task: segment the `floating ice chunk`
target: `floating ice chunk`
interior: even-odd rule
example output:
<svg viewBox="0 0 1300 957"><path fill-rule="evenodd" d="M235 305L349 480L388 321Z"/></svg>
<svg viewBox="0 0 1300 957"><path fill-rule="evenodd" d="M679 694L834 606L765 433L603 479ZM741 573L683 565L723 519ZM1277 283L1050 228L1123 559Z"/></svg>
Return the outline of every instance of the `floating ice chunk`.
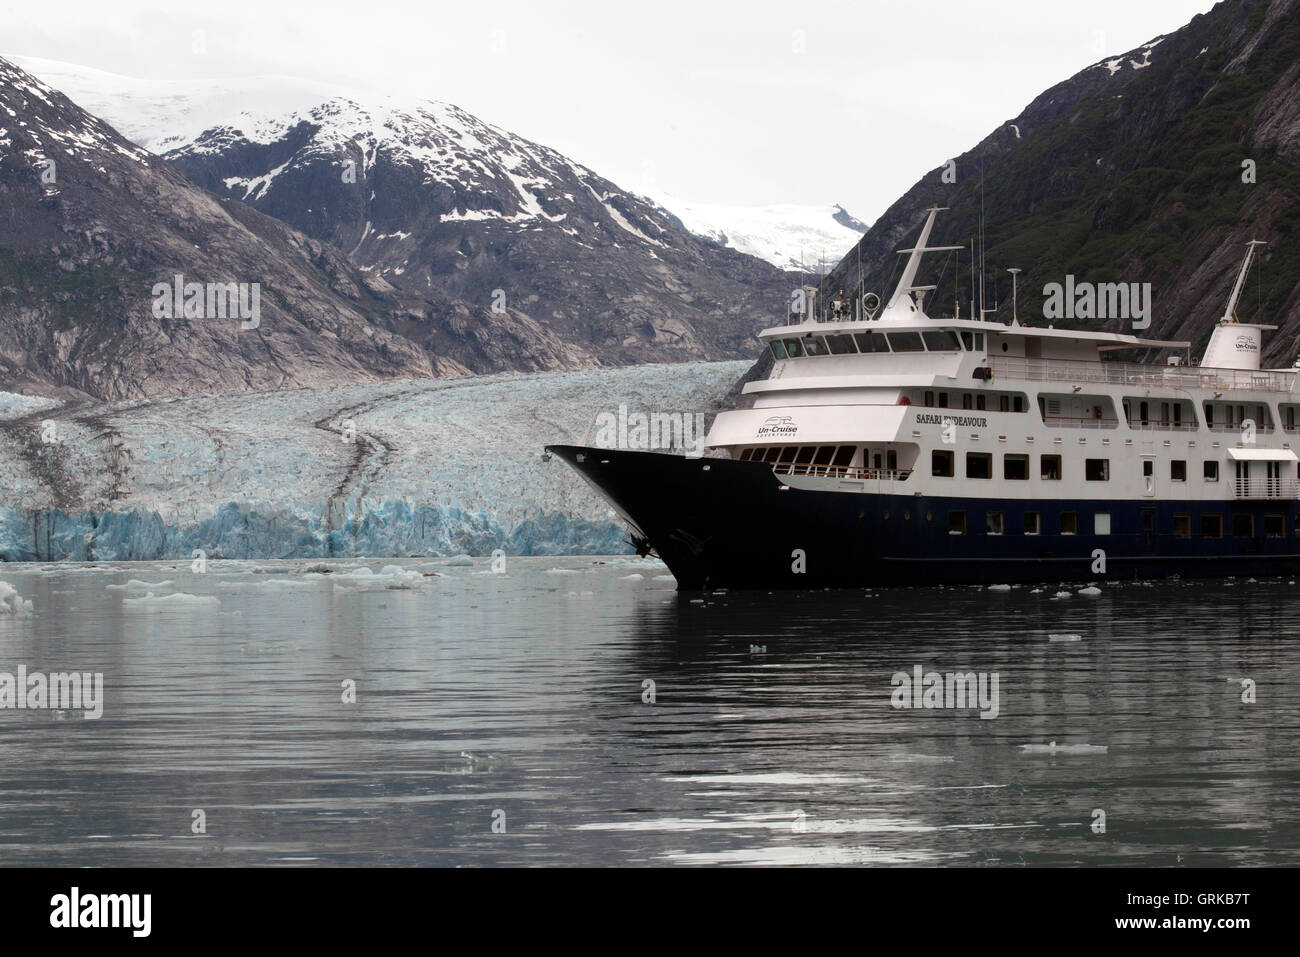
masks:
<svg viewBox="0 0 1300 957"><path fill-rule="evenodd" d="M445 560L442 564L452 567L468 567L473 566L474 562L472 557L466 554L461 554Z"/></svg>
<svg viewBox="0 0 1300 957"><path fill-rule="evenodd" d="M1066 744L1058 745L1054 740L1048 744L1027 744L1021 745L1022 752L1031 753L1062 754L1086 754L1105 753L1109 750L1107 746L1099 746L1087 744Z"/></svg>
<svg viewBox="0 0 1300 957"><path fill-rule="evenodd" d="M900 763L949 763L955 761L955 757L950 755L901 754L893 756L893 761Z"/></svg>
<svg viewBox="0 0 1300 957"><path fill-rule="evenodd" d="M1009 592L1012 586L1009 584L996 584L988 586L988 590L998 592Z"/></svg>
<svg viewBox="0 0 1300 957"><path fill-rule="evenodd" d="M1057 591L1053 596L1054 599L1058 599L1067 598L1071 597L1071 593L1067 591Z"/></svg>
<svg viewBox="0 0 1300 957"><path fill-rule="evenodd" d="M16 617L30 615L33 611L32 601L22 599L14 586L4 581L0 581L0 615L8 615Z"/></svg>
<svg viewBox="0 0 1300 957"><path fill-rule="evenodd" d="M184 608L217 607L220 603L219 599L214 596L201 596L183 592L179 592L163 596L155 596L151 591L140 597L123 599L123 605L132 608L146 609L173 608L177 607Z"/></svg>
<svg viewBox="0 0 1300 957"><path fill-rule="evenodd" d="M125 591L134 590L144 590L146 591L157 588L159 589L168 587L173 584L173 580L166 580L155 583L151 583L136 579L132 579L123 584L110 584L105 586L106 590L121 590Z"/></svg>
<svg viewBox="0 0 1300 957"><path fill-rule="evenodd" d="M546 569L546 574L562 575L573 574L581 574L581 570L575 569L557 568Z"/></svg>
<svg viewBox="0 0 1300 957"><path fill-rule="evenodd" d="M1102 594L1102 590L1095 586L1088 586L1078 590L1078 595L1091 596L1097 596Z"/></svg>
<svg viewBox="0 0 1300 957"><path fill-rule="evenodd" d="M1053 633L1048 636L1050 642L1076 642L1082 640L1082 636L1078 634L1066 633Z"/></svg>
<svg viewBox="0 0 1300 957"><path fill-rule="evenodd" d="M620 576L619 580L628 581L640 581L644 580L644 576L638 573L632 573L624 576Z"/></svg>

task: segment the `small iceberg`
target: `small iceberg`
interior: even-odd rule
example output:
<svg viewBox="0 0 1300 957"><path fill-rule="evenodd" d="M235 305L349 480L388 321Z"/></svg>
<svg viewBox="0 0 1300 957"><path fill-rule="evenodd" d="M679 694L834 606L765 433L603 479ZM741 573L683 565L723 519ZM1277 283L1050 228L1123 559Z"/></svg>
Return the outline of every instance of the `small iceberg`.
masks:
<svg viewBox="0 0 1300 957"><path fill-rule="evenodd" d="M33 605L31 601L22 599L14 586L4 581L0 581L0 615L7 615L15 617L30 615L33 611Z"/></svg>
<svg viewBox="0 0 1300 957"><path fill-rule="evenodd" d="M218 607L220 603L219 599L214 596L200 596L182 592L175 593L163 596L156 596L151 591L144 596L135 598L123 598L123 605L127 607L144 609L171 608L179 607L183 608Z"/></svg>
<svg viewBox="0 0 1300 957"><path fill-rule="evenodd" d="M1108 747L1086 744L1064 744L1058 745L1054 740L1048 744L1027 744L1021 745L1021 750L1027 753L1046 754L1087 754L1104 753L1108 752Z"/></svg>
<svg viewBox="0 0 1300 957"><path fill-rule="evenodd" d="M988 586L988 590L996 592L1009 592L1012 587L1010 584L996 584Z"/></svg>
<svg viewBox="0 0 1300 957"><path fill-rule="evenodd" d="M1048 636L1050 642L1077 642L1082 640L1082 636L1078 634L1068 633L1052 633Z"/></svg>
<svg viewBox="0 0 1300 957"><path fill-rule="evenodd" d="M1078 595L1091 596L1097 596L1102 594L1102 590L1095 586L1088 586L1078 590Z"/></svg>

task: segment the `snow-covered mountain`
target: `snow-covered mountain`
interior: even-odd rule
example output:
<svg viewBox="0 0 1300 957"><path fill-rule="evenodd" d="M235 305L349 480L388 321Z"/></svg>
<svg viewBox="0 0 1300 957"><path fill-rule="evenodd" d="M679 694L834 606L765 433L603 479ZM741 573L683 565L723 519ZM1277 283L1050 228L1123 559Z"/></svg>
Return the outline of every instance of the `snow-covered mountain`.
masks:
<svg viewBox="0 0 1300 957"><path fill-rule="evenodd" d="M697 235L741 252L763 259L784 270L815 272L823 259L829 268L857 243L868 228L839 205L817 206L790 204L777 204L751 207L695 203L661 193L646 197L679 220L684 228Z"/></svg>
<svg viewBox="0 0 1300 957"><path fill-rule="evenodd" d="M221 148L212 144L196 146L209 130L236 126L249 141L269 144L281 137L293 117L332 121L325 137L339 147L359 136L377 134L373 143L400 148L420 140L422 123L467 132L478 145L505 146L509 155L524 141L448 105L429 100L405 105L383 93L358 91L320 81L281 76L205 81L146 81L68 63L32 57L12 57L13 61L61 91L92 113L109 119L127 138L154 153ZM784 270L812 269L822 255L834 261L868 229L840 205L773 204L754 207L697 203L665 193L639 196L679 221L686 231L740 252L761 258ZM413 150L410 157L434 169L437 181L483 180L484 168L472 153L453 154ZM243 189L246 198L270 188L269 178L241 177L231 185ZM525 205L511 213L521 220L538 215L527 197L531 183L514 184ZM591 172L554 153L552 159L594 176Z"/></svg>
<svg viewBox="0 0 1300 957"><path fill-rule="evenodd" d="M772 264L695 235L668 213L557 152L488 123L449 103L344 90L325 84L275 77L213 82L147 82L48 61L22 60L91 111L100 113L211 192L240 201L340 250L368 273L401 291L516 309L608 364L752 356L754 332L782 314L790 280Z"/></svg>

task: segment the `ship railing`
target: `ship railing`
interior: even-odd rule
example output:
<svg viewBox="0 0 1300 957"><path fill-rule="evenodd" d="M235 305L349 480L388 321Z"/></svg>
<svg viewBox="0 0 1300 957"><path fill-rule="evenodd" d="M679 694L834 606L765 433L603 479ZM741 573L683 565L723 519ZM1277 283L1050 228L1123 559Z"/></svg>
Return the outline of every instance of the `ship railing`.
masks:
<svg viewBox="0 0 1300 957"><path fill-rule="evenodd" d="M867 481L905 481L912 473L912 469L869 468L790 463L778 463L773 465L773 472L778 475L840 478Z"/></svg>
<svg viewBox="0 0 1300 957"><path fill-rule="evenodd" d="M1243 425L1240 423L1233 424L1225 423L1216 423L1207 426L1208 431L1216 433L1237 433L1243 431ZM1270 425L1261 425L1257 423L1254 428L1257 434L1269 434L1275 431L1274 427Z"/></svg>
<svg viewBox="0 0 1300 957"><path fill-rule="evenodd" d="M1234 490L1236 499L1273 500L1292 500L1300 498L1300 478L1289 477L1283 478L1242 477L1234 479L1235 485Z"/></svg>
<svg viewBox="0 0 1300 957"><path fill-rule="evenodd" d="M1205 367L1163 366L1138 363L1076 360L1037 359L1001 356L989 356L994 377L1066 383L1088 382L1112 385L1223 391L1231 390L1288 392L1292 390L1297 373L1292 371L1237 370Z"/></svg>
<svg viewBox="0 0 1300 957"><path fill-rule="evenodd" d="M1089 429L1117 429L1120 421L1116 418L1078 417L1056 416L1048 415L1044 420L1049 427Z"/></svg>
<svg viewBox="0 0 1300 957"><path fill-rule="evenodd" d="M1166 421L1162 420L1150 419L1144 423L1140 420L1131 421L1129 425L1132 430L1141 432L1160 431L1199 432L1199 426L1196 422L1190 421L1176 422L1172 420Z"/></svg>

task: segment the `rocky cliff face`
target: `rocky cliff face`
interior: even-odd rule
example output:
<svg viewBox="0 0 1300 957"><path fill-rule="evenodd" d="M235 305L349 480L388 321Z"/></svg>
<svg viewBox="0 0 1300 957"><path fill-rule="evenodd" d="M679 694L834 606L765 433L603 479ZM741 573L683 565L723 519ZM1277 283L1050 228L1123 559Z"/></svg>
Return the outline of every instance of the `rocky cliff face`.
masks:
<svg viewBox="0 0 1300 957"><path fill-rule="evenodd" d="M7 61L0 60L0 383L4 388L109 398L340 383L398 376L451 375L512 369L550 369L596 364L596 358L515 310L451 302L446 296L411 296L359 268L328 243L310 238L243 204L218 198L197 187L173 166L122 138L114 129ZM182 298L159 294L181 277Z"/></svg>
<svg viewBox="0 0 1300 957"><path fill-rule="evenodd" d="M1183 28L1118 57L1108 58L1041 94L1025 110L950 164L929 172L883 215L859 244L867 288L887 295L897 277L897 249L910 244L930 205L947 206L930 241L934 244L968 243L978 232L981 202L986 220L986 300L1003 322L1011 317L1011 281L1005 269L1019 266L1020 316L1042 319L1043 286L1071 274L1081 281L1151 282L1154 307L1149 336L1191 340L1199 353L1221 313L1250 238L1268 240L1237 313L1243 318L1281 326L1266 341L1266 362L1288 366L1296 355L1300 323L1300 6L1297 0L1227 0ZM932 256L929 279L939 285L926 306L931 315L952 315L955 280L964 316L970 316L970 257ZM856 249L828 276L827 289L855 288L859 274ZM1069 324L1132 332L1129 322L1075 322Z"/></svg>

